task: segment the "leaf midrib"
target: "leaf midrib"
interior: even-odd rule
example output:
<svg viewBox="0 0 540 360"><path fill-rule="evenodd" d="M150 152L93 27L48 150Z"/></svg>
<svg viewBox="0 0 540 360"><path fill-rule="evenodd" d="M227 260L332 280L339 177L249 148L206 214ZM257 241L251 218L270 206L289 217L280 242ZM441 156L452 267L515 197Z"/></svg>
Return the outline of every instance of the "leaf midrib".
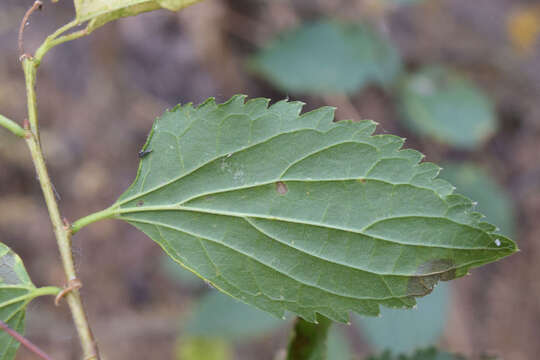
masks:
<svg viewBox="0 0 540 360"><path fill-rule="evenodd" d="M273 240L281 244L289 247L318 260L352 269L357 270L379 276L414 277L422 278L435 275L439 275L444 273L466 267L477 262L478 261L473 261L443 270L422 274L407 274L390 272L390 273L377 272L369 269L361 268L352 264L343 263L311 253L285 242L279 240L274 237L267 234L251 223L247 218L242 218L254 228L261 233L269 237ZM243 252L224 243L200 234L167 224L154 221L137 219L138 218L122 217L122 220L134 223L142 223L166 228L187 234L194 237L199 238L206 239L219 245L224 246L249 258L275 270L276 271L290 277L290 275L281 272L281 271L270 266L253 257L253 254L248 254ZM161 236L164 241L165 241L165 237ZM377 238L371 237L377 240Z"/></svg>
<svg viewBox="0 0 540 360"><path fill-rule="evenodd" d="M379 222L387 220L411 218L415 218L444 220L452 223L472 229L481 233L486 233L482 229L466 224L460 223L446 217L437 216L415 215L397 216L379 219L373 222L359 230L327 224L323 224L315 222L275 216L267 216L260 214L241 213L230 211L207 209L192 207L186 207L178 205L170 205L166 206L144 206L128 208L119 208L114 217L124 220L129 219L121 214L126 214L142 212L169 211L187 211L208 214L237 217L238 218L256 218L268 220L274 220L291 223L309 225L348 232L370 237L380 241L389 242L397 245L423 247L448 249L457 250L490 250L497 251L506 249L510 250L512 247L498 247L494 248L488 247L466 247L431 245L414 243L400 242L393 240L375 236L365 233L369 228Z"/></svg>

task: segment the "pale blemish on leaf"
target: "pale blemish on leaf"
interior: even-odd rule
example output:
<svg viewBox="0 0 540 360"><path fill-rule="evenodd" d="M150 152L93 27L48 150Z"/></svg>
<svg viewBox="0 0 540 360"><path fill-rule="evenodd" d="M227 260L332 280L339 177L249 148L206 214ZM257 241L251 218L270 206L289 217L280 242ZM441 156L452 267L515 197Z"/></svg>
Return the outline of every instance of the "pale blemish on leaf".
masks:
<svg viewBox="0 0 540 360"><path fill-rule="evenodd" d="M276 190L280 195L284 195L287 194L288 190L287 185L283 182L279 181L277 182L276 183Z"/></svg>

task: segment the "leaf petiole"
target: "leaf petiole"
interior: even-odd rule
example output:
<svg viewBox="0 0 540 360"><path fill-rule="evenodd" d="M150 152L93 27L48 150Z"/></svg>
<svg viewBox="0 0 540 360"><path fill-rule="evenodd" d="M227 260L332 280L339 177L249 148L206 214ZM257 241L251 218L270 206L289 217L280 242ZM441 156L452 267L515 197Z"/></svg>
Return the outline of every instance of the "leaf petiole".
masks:
<svg viewBox="0 0 540 360"><path fill-rule="evenodd" d="M114 205L110 207L101 211L96 212L86 216L72 223L71 228L71 233L74 234L84 227L90 224L98 221L116 216L118 211L118 205Z"/></svg>
<svg viewBox="0 0 540 360"><path fill-rule="evenodd" d="M0 125L10 131L15 135L19 137L24 138L25 134L25 130L19 125L15 122L2 115L0 115Z"/></svg>

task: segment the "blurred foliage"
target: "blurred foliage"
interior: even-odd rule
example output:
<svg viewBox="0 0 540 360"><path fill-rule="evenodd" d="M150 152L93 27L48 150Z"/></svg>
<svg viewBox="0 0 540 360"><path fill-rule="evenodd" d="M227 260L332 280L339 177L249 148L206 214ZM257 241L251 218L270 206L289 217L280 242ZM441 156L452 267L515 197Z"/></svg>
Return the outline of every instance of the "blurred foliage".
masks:
<svg viewBox="0 0 540 360"><path fill-rule="evenodd" d="M343 325L334 324L330 330L328 335L327 350L328 351L327 358L330 360L351 360L353 357L353 351L349 340L344 334Z"/></svg>
<svg viewBox="0 0 540 360"><path fill-rule="evenodd" d="M364 335L373 346L379 350L388 349L397 353L403 353L412 351L417 348L432 345L438 341L442 334L446 321L449 309L450 287L445 283L440 283L431 294L425 297L417 299L417 308L410 311L404 311L400 309L381 308L381 317L362 317L355 315L353 318L362 330Z"/></svg>
<svg viewBox="0 0 540 360"><path fill-rule="evenodd" d="M444 352L441 352L435 348L428 348L424 349L418 350L411 355L410 356L402 354L402 355L393 356L391 351L387 351L382 354L378 356L372 356L365 360L466 360L464 357Z"/></svg>
<svg viewBox="0 0 540 360"><path fill-rule="evenodd" d="M232 346L225 340L220 338L189 337L184 338L179 338L176 349L176 360L233 360L234 358Z"/></svg>
<svg viewBox="0 0 540 360"><path fill-rule="evenodd" d="M421 136L428 136L453 147L471 150L480 146L495 133L497 126L494 105L484 93L463 75L443 66L427 66L412 74L404 73L397 48L384 36L367 24L347 24L329 20L324 20L305 24L283 33L252 58L251 69L286 93L300 93L322 95L357 92L369 84L380 85L389 90L397 90L396 94L406 125ZM411 1L397 1L401 6Z"/></svg>
<svg viewBox="0 0 540 360"><path fill-rule="evenodd" d="M498 184L489 173L484 170L477 165L470 163L459 164L455 163L446 163L442 167L441 177L447 180L456 186L458 192L478 202L477 210L486 215L486 221L499 225L501 234L508 236L513 236L515 231L515 219L512 202L505 189Z"/></svg>
<svg viewBox="0 0 540 360"><path fill-rule="evenodd" d="M473 149L479 146L491 136L493 135L496 129L496 117L493 104L475 85L459 74L449 69L432 65L406 77L400 89L400 102L406 125L419 134L429 136L441 142L458 148Z"/></svg>
<svg viewBox="0 0 540 360"><path fill-rule="evenodd" d="M413 4L420 3L426 0L385 0L388 2L398 5L408 5Z"/></svg>
<svg viewBox="0 0 540 360"><path fill-rule="evenodd" d="M251 64L252 69L270 81L285 92L313 94L352 93L371 83L387 86L392 83L400 72L401 64L398 52L388 40L367 25L340 23L336 21L325 20L319 22L309 23L281 35L253 58Z"/></svg>
<svg viewBox="0 0 540 360"><path fill-rule="evenodd" d="M184 330L192 336L207 337L217 337L234 341L245 341L251 338L262 336L286 324L283 320L275 317L252 306L247 305L217 291L212 291L200 300Z"/></svg>

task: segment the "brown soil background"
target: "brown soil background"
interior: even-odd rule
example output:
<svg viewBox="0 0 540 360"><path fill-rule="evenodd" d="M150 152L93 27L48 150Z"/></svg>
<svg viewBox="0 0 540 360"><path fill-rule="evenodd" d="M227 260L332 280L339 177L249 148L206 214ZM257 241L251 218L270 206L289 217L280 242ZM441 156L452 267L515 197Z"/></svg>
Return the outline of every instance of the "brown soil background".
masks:
<svg viewBox="0 0 540 360"><path fill-rule="evenodd" d="M472 275L454 282L455 294L451 316L442 343L444 348L474 356L486 351L513 360L537 359L540 352L540 281L540 161L540 46L533 47L527 54L513 49L506 31L507 16L521 6L530 6L534 1L500 0L433 0L421 5L383 12L371 0L293 0L289 1L237 0L206 0L177 14L161 11L111 23L86 38L60 46L46 56L38 75L38 97L42 138L53 182L62 198L60 205L63 214L73 220L110 205L132 181L138 164L137 152L144 142L154 118L177 103L200 102L213 95L221 102L236 92L279 99L286 97L246 71L246 57L278 32L301 21L326 14L351 21L367 19L383 29L396 42L409 68L439 62L463 70L496 101L500 124L498 133L477 152L461 152L418 138L401 127L393 99L378 88L369 88L351 97L354 111L338 98L301 97L309 109L326 104L339 106L338 118L361 116L379 121L381 130L409 138L406 146L422 150L430 161L471 160L489 169L510 194L516 206L517 240L522 252L495 264L473 271ZM161 250L143 234L121 222L103 221L81 231L74 239L75 258L84 286L82 293L99 344L108 359L171 359L181 320L188 313L196 294L168 280L160 267ZM36 285L63 285L64 280L51 228L25 143L0 130L0 240L21 255ZM17 31L20 19L33 0L1 0L0 5L0 111L19 122L25 115L25 96L23 76L18 60ZM51 299L41 299L29 306L27 335L55 359L78 359L79 349L66 304L55 309ZM25 36L25 49L35 49L45 36L73 17L72 3L62 0L56 5L46 2L43 12L33 15ZM275 351L286 343L286 333L240 348L240 359L272 359ZM370 350L357 332L353 333L360 354ZM33 359L32 355L22 348L17 359Z"/></svg>

